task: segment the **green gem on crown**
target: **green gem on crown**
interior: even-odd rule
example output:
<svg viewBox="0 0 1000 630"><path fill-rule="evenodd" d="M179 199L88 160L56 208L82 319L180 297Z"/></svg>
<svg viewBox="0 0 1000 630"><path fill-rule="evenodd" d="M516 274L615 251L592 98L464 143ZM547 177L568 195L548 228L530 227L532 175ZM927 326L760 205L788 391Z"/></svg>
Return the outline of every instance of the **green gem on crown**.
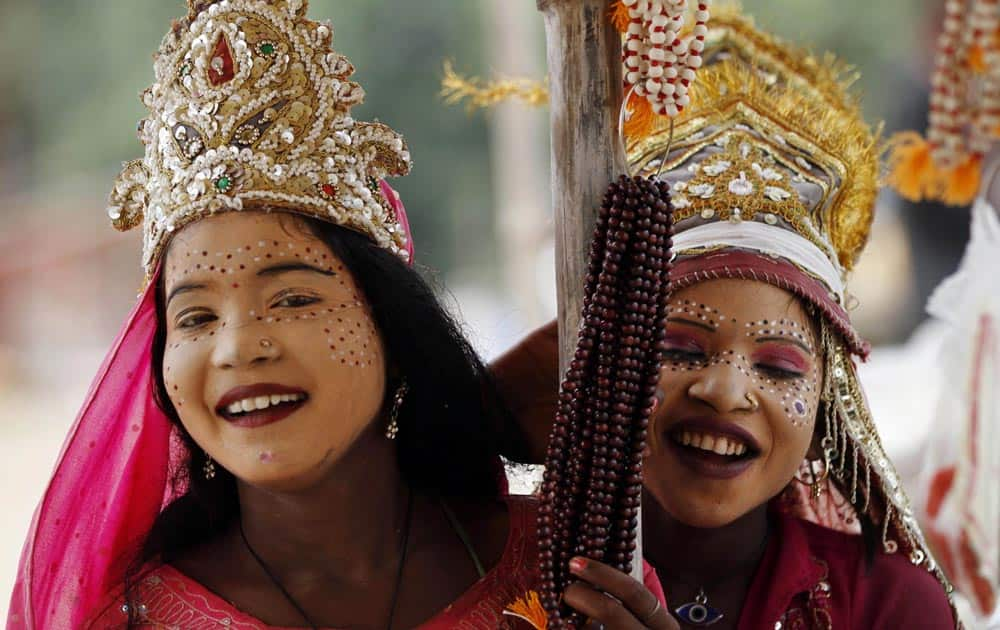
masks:
<svg viewBox="0 0 1000 630"><path fill-rule="evenodd" d="M270 56L274 54L276 50L274 44L269 42L265 42L260 45L258 49L260 53L265 56Z"/></svg>
<svg viewBox="0 0 1000 630"><path fill-rule="evenodd" d="M230 177L226 176L223 176L215 181L215 187L221 192L226 192L232 188L233 183Z"/></svg>

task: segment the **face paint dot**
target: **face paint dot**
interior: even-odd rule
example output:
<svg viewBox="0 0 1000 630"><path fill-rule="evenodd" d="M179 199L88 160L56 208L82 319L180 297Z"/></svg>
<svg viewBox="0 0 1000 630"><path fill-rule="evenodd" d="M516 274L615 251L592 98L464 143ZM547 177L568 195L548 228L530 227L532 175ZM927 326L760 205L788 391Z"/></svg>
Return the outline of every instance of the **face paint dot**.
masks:
<svg viewBox="0 0 1000 630"><path fill-rule="evenodd" d="M272 452L268 451L262 451L259 455L259 460L265 463L273 461L274 456Z"/></svg>
<svg viewBox="0 0 1000 630"><path fill-rule="evenodd" d="M208 253L207 251L202 251L202 255L203 257L207 257Z"/></svg>

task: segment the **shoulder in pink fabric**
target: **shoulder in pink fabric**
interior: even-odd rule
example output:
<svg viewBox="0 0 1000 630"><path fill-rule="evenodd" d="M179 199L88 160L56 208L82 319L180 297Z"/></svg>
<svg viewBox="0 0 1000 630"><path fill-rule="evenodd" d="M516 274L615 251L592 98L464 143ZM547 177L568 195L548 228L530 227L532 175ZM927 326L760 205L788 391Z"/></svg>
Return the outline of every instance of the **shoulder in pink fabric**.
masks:
<svg viewBox="0 0 1000 630"><path fill-rule="evenodd" d="M510 529L507 542L499 563L447 608L420 626L418 630L494 630L513 627L515 620L502 612L516 596L533 586L537 572L535 548L537 541L535 534L536 502L532 497L511 496L506 499L510 513ZM186 630L227 627L236 630L280 630L243 613L195 581L168 565L153 568L145 573L138 585L139 614L143 617L145 626L182 628ZM119 588L115 594L107 597L95 619L85 626L91 630L106 630L122 628L127 620L121 608L123 602Z"/></svg>

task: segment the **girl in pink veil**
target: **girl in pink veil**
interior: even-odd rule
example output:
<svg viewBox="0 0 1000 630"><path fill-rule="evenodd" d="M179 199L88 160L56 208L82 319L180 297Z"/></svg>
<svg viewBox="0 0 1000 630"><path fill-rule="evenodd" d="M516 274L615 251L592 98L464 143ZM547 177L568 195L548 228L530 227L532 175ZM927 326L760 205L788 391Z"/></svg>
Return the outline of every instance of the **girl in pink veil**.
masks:
<svg viewBox="0 0 1000 630"><path fill-rule="evenodd" d="M167 34L156 57L156 82L142 97L151 114L139 125L146 157L126 164L111 195L109 213L117 229L143 228L147 286L109 353L70 433L25 543L7 623L9 629L158 627L187 628L351 627L498 628L518 622L502 612L535 581L534 502L505 494L499 453L517 456L520 441L483 365L411 265L413 251L403 203L382 178L406 174L411 163L403 139L385 125L354 121L349 110L364 98L349 61L332 50L330 26L307 20L305 0L191 0L188 15Z"/></svg>

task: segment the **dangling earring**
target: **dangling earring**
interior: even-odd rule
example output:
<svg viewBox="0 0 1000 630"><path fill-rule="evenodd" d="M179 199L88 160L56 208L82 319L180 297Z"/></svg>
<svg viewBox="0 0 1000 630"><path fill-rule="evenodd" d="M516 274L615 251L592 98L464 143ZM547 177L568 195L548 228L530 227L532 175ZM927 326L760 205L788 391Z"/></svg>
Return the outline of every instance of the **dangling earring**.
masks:
<svg viewBox="0 0 1000 630"><path fill-rule="evenodd" d="M390 413L390 420L385 433L385 437L390 440L395 440L399 430L398 421L398 415L408 389L408 385L404 377L395 395L392 407Z"/></svg>
<svg viewBox="0 0 1000 630"><path fill-rule="evenodd" d="M206 460L203 467L203 475L206 480L210 480L214 478L216 474L216 470L214 462L209 454L206 451L205 454Z"/></svg>
<svg viewBox="0 0 1000 630"><path fill-rule="evenodd" d="M823 467L821 475L817 478L814 472L812 460L809 465L812 481L810 485L812 500L819 500L824 492L825 484L828 478L831 465L831 459L832 455L830 445L829 438L824 438L821 443L823 450Z"/></svg>

